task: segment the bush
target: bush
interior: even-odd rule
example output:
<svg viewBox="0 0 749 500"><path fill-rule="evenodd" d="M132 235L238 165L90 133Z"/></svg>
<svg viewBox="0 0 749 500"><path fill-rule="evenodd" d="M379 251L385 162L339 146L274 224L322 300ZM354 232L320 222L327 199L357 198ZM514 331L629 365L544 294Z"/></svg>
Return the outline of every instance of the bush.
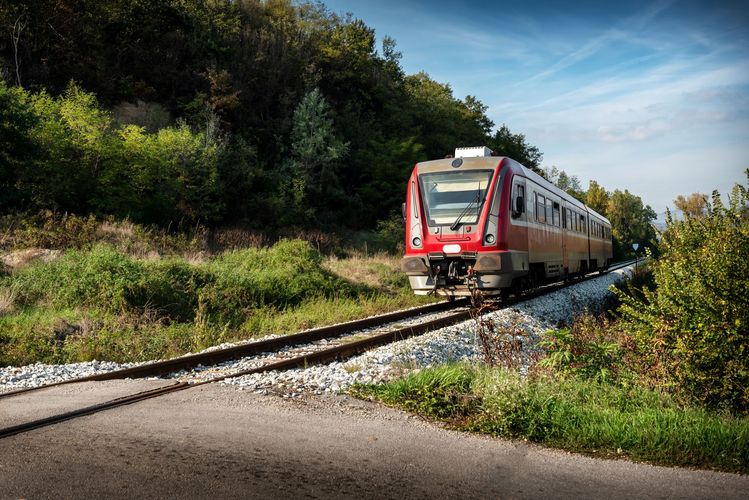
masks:
<svg viewBox="0 0 749 500"><path fill-rule="evenodd" d="M201 299L206 301L210 312L217 313L225 319L233 321L238 318L238 314L249 309L269 305L280 308L301 303L305 299L338 294L348 294L351 290L344 283L322 269L320 255L309 243L296 240L282 240L270 248L253 248L228 252L208 264L208 268L216 277L215 282L209 287L202 291Z"/></svg>
<svg viewBox="0 0 749 500"><path fill-rule="evenodd" d="M745 187L738 185L734 188L728 208L724 205L718 193L713 192L713 200L705 215L699 218L686 217L680 221L668 218L662 244L662 256L654 271L656 287L654 291L643 290L643 298L620 292L623 329L633 335L645 369L643 375L650 385L665 387L692 401L714 408L724 407L740 411L749 410L749 258L749 198Z"/></svg>
<svg viewBox="0 0 749 500"><path fill-rule="evenodd" d="M618 329L614 322L604 319L598 319L591 315L586 315L576 319L571 328L545 332L543 340L538 343L546 352L546 356L538 362L538 366L552 369L559 374L568 374L602 382L610 382L619 380L625 370L623 355L623 350L619 343L626 337Z"/></svg>

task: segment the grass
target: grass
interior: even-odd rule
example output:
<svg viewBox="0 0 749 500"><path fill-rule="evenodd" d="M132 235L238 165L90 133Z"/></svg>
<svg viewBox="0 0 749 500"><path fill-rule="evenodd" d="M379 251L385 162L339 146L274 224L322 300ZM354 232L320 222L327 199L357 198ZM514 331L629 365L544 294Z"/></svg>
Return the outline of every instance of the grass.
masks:
<svg viewBox="0 0 749 500"><path fill-rule="evenodd" d="M98 244L89 249L68 250L60 257L49 262L38 261L15 269L4 277L0 274L0 365L16 365L37 362L71 362L95 359L125 362L168 357L202 349L223 342L247 339L270 334L292 333L303 329L346 321L424 303L428 301L411 293L407 280L399 271L396 258L382 255L369 259L358 256L350 260L323 256L306 241L282 240L271 247L236 249L193 261L177 256L137 258L107 244ZM364 268L365 280L355 273Z"/></svg>
<svg viewBox="0 0 749 500"><path fill-rule="evenodd" d="M667 465L691 466L743 473L749 473L749 417L712 413L696 407L680 407L667 395L637 387L625 387L576 378L553 378L549 376L525 377L502 369L457 364L427 369L391 383L354 387L354 394L361 397L370 397L445 422L457 429L510 438L522 438L541 444L604 457L621 457Z"/></svg>

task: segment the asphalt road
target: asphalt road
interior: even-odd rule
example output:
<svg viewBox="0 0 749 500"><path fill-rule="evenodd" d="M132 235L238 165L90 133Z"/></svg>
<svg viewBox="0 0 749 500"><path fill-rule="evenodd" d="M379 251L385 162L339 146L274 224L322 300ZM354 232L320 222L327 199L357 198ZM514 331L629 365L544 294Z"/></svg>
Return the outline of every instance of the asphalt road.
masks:
<svg viewBox="0 0 749 500"><path fill-rule="evenodd" d="M749 476L651 466L619 460L600 460L525 444L448 431L404 413L342 396L289 401L273 396L261 396L223 386L203 386L0 440L0 498L545 498L749 498ZM11 406L0 400L0 414Z"/></svg>

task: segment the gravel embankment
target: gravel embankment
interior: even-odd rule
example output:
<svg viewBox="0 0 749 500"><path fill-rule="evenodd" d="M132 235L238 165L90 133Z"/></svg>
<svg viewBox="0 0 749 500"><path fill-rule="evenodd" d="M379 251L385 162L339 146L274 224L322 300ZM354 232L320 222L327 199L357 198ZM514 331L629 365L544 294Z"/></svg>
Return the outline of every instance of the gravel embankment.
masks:
<svg viewBox="0 0 749 500"><path fill-rule="evenodd" d="M384 346L347 361L301 369L237 377L222 382L242 389L260 392L277 392L291 398L306 393L323 393L344 390L355 382L366 383L378 382L398 376L412 370L452 361L478 359L482 354L476 338L476 322L472 320L421 336ZM608 274L484 316L484 320L492 323L494 329L509 328L516 333L515 337L521 342L518 363L526 366L534 350L533 345L541 333L570 321L592 303L600 302L607 293L610 285L619 280L628 270L624 269ZM109 362L92 362L55 365L36 364L19 367L0 367L0 392L42 385L134 366L142 363L121 364ZM272 354L247 358L217 367L200 367L190 372L173 373L173 378L203 380L225 370L237 371L259 365Z"/></svg>

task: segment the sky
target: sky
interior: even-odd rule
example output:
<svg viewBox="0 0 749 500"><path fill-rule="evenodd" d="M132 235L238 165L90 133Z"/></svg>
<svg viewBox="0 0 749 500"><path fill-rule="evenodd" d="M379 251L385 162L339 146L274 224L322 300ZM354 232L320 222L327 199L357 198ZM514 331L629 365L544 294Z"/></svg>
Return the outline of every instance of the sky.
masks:
<svg viewBox="0 0 749 500"><path fill-rule="evenodd" d="M544 167L555 166L579 178L584 189L592 178L610 191L629 189L662 216L677 195L718 190L725 196L737 182L748 185L744 172L749 166L749 1L704 1L682 0L635 1L526 1L322 0L331 11L341 14L349 12L376 30L379 42L386 35L394 39L402 56L401 63L407 74L424 71L437 81L449 84L458 99L472 94L489 107L487 113L497 127L505 123L513 133L524 133L528 143L541 149Z"/></svg>

